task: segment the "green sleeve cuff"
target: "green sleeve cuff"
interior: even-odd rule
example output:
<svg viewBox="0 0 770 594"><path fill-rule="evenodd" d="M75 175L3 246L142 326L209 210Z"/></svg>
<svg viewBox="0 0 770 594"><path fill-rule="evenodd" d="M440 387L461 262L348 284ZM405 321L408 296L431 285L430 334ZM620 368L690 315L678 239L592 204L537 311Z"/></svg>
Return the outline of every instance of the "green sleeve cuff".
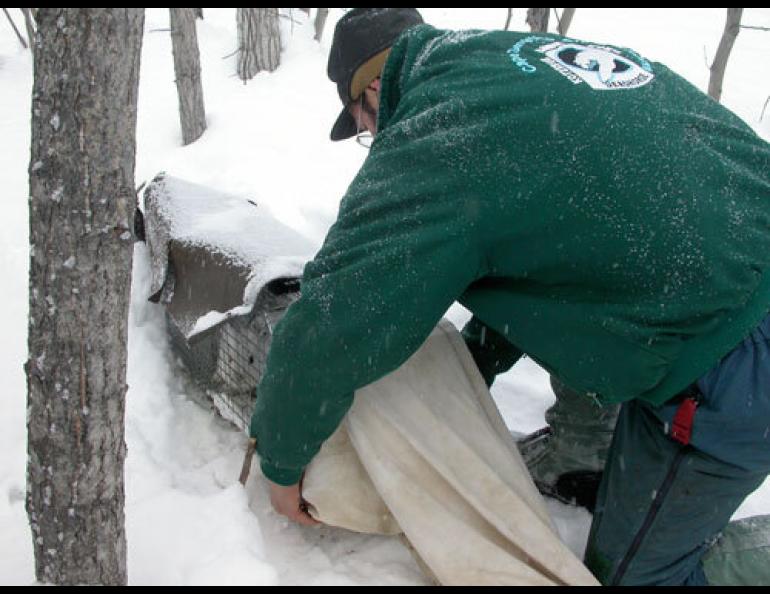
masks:
<svg viewBox="0 0 770 594"><path fill-rule="evenodd" d="M263 459L260 464L263 475L274 483L283 486L291 486L300 482L304 469L290 469L278 467Z"/></svg>
<svg viewBox="0 0 770 594"><path fill-rule="evenodd" d="M482 322L474 316L462 330L463 337L468 348L488 387L492 386L496 376L509 370L522 356L522 351L508 341L504 336Z"/></svg>

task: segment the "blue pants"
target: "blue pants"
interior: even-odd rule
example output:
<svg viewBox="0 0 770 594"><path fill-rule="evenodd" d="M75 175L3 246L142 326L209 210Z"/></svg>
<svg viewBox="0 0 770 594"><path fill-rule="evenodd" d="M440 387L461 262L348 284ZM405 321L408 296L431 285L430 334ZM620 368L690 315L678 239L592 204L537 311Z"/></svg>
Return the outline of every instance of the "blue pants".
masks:
<svg viewBox="0 0 770 594"><path fill-rule="evenodd" d="M701 401L694 415L692 437L688 446L672 440L669 434L681 398L657 407L638 401L625 402L621 410L601 485L585 558L586 565L604 585L703 585L707 583L701 559L744 499L762 483L770 471L770 319L769 315L747 338L697 381Z"/></svg>

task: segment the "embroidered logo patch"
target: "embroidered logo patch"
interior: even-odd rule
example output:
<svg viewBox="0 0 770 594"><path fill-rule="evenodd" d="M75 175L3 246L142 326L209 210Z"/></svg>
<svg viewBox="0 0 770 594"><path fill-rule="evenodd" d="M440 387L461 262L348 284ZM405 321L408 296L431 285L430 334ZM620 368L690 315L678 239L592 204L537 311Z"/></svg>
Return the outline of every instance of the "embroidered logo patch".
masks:
<svg viewBox="0 0 770 594"><path fill-rule="evenodd" d="M594 90L610 90L639 88L654 80L651 64L637 55L638 63L622 55L617 49L604 46L578 44L559 41L539 47L536 51L544 55L541 61L550 66L575 84L586 83Z"/></svg>

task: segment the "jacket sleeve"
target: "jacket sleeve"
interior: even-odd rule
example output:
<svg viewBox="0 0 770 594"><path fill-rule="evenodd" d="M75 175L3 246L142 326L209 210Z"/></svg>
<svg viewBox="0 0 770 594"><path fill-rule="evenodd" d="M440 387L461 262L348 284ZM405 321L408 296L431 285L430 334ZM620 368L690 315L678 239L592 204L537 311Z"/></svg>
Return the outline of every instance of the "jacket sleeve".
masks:
<svg viewBox="0 0 770 594"><path fill-rule="evenodd" d="M488 387L492 386L496 376L509 370L523 355L522 351L512 344L501 334L486 325L474 316L465 326L462 331L463 338L476 364Z"/></svg>
<svg viewBox="0 0 770 594"><path fill-rule="evenodd" d="M264 376L257 390L257 401L251 424L251 435L256 438L263 472L271 481L285 485L298 483L304 469L326 439L334 432L352 403L355 390L374 381L400 366L424 341L449 306L481 272L480 248L474 244L474 217L466 214L478 212L478 205L469 205L470 199L451 191L451 177L434 171L426 173L425 165L405 147L389 149L377 143L342 201L338 217L316 258L305 267L300 297L276 326Z"/></svg>

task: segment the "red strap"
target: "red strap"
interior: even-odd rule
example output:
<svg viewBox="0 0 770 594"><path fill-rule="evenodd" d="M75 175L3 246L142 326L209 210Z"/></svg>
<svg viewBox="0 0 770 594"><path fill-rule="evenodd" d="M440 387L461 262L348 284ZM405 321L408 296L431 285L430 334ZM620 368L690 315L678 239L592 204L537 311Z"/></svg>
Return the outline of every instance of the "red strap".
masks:
<svg viewBox="0 0 770 594"><path fill-rule="evenodd" d="M682 401L673 419L673 424L670 435L674 440L684 445L688 445L691 439L693 422L698 403L695 398L689 397Z"/></svg>

